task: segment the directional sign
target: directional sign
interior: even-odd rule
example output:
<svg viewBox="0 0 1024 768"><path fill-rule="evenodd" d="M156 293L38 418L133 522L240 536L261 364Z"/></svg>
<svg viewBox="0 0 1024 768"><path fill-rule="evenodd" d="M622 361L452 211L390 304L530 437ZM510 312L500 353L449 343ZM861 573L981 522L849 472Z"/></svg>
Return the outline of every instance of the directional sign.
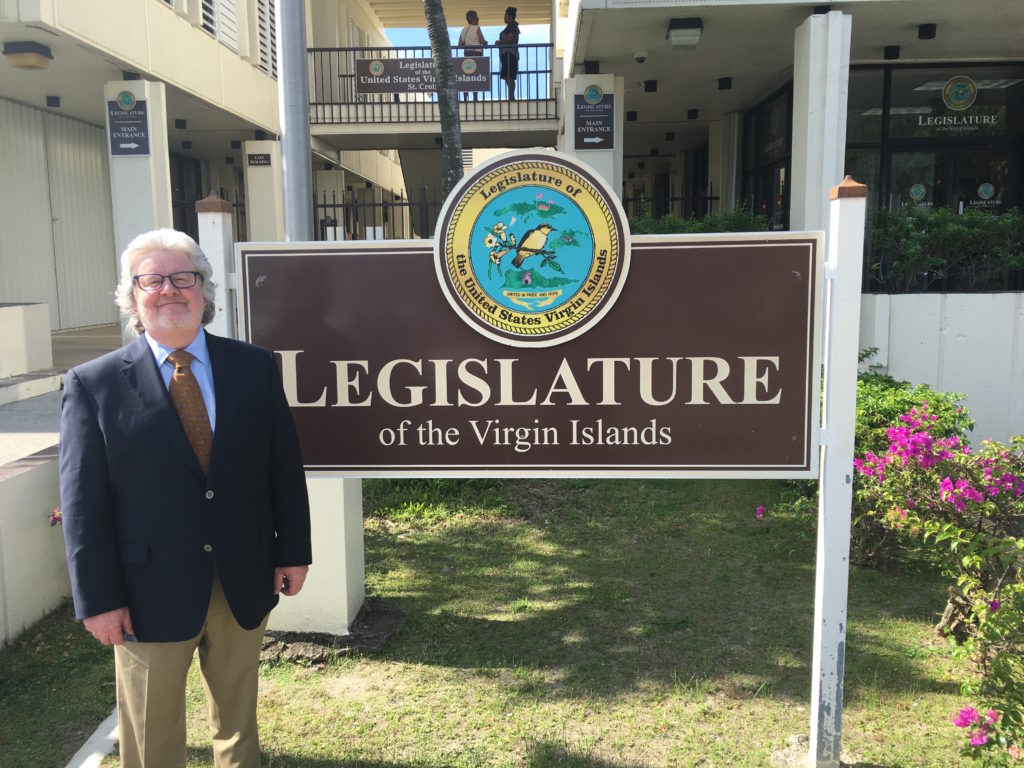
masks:
<svg viewBox="0 0 1024 768"><path fill-rule="evenodd" d="M146 100L136 100L129 92L124 92L114 101L108 101L108 129L111 156L148 156L150 152L149 131L147 105Z"/></svg>
<svg viewBox="0 0 1024 768"><path fill-rule="evenodd" d="M614 94L604 94L598 86L590 86L585 93L574 96L575 134L575 150L614 149Z"/></svg>

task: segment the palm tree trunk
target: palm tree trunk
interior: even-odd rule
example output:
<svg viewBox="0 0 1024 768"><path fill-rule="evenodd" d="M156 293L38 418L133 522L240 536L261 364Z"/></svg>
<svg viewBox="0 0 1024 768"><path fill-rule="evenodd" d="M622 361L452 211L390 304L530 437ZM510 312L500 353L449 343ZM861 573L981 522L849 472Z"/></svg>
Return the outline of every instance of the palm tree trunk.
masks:
<svg viewBox="0 0 1024 768"><path fill-rule="evenodd" d="M442 139L443 183L444 197L448 196L462 176L462 157L461 126L449 38L441 0L424 0L425 15L434 65Z"/></svg>

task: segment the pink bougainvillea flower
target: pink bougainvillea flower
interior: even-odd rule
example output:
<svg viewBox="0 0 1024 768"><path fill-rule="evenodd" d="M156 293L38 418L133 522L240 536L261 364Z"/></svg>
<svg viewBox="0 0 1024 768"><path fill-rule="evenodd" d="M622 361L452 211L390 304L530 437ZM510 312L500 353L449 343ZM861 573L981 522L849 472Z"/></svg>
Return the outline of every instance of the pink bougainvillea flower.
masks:
<svg viewBox="0 0 1024 768"><path fill-rule="evenodd" d="M979 711L969 706L962 709L958 714L954 716L952 721L955 726L959 728L965 728L979 722L980 718Z"/></svg>
<svg viewBox="0 0 1024 768"><path fill-rule="evenodd" d="M988 724L993 725L997 723L999 718L999 714L996 710L988 709L985 713Z"/></svg>
<svg viewBox="0 0 1024 768"><path fill-rule="evenodd" d="M995 612L999 610L1001 606L1001 604L998 598L994 598L987 602L990 612Z"/></svg>
<svg viewBox="0 0 1024 768"><path fill-rule="evenodd" d="M53 512L49 519L51 527L62 523L62 516L61 511L59 507L56 507Z"/></svg>
<svg viewBox="0 0 1024 768"><path fill-rule="evenodd" d="M755 511L755 517L759 520L763 519L765 512L765 508L763 505L759 505Z"/></svg>
<svg viewBox="0 0 1024 768"><path fill-rule="evenodd" d="M986 744L988 740L988 732L984 728L980 728L971 732L970 743L971 746L982 746Z"/></svg>

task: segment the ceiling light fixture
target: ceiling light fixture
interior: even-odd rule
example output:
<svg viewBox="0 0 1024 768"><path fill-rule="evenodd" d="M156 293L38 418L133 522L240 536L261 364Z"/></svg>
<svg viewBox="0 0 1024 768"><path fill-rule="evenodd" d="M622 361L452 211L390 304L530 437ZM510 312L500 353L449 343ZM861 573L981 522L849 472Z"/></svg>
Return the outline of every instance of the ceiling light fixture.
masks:
<svg viewBox="0 0 1024 768"><path fill-rule="evenodd" d="M697 120L699 117L699 110L695 108L691 108L687 110L687 120Z"/></svg>
<svg viewBox="0 0 1024 768"><path fill-rule="evenodd" d="M721 77L718 81L718 89L723 91L726 90L730 90L732 87L732 77Z"/></svg>
<svg viewBox="0 0 1024 768"><path fill-rule="evenodd" d="M671 47L675 49L679 48L686 49L696 47L699 42L703 28L703 24L700 18L674 18L670 20L665 37L670 41Z"/></svg>
<svg viewBox="0 0 1024 768"><path fill-rule="evenodd" d="M884 60L896 60L900 58L900 46L896 45L884 46L883 55Z"/></svg>
<svg viewBox="0 0 1024 768"><path fill-rule="evenodd" d="M930 40L936 38L937 25L934 23L924 23L919 25L918 30L918 38L922 40Z"/></svg>
<svg viewBox="0 0 1024 768"><path fill-rule="evenodd" d="M24 70L43 70L48 68L53 57L50 48L40 43L32 41L18 41L4 43L2 53L7 59L10 64L16 68Z"/></svg>

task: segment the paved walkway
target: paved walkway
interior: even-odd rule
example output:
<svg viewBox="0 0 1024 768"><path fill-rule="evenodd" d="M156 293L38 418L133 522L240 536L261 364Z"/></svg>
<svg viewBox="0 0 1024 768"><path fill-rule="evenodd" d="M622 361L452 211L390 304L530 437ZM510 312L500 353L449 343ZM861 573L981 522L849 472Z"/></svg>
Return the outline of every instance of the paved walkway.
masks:
<svg viewBox="0 0 1024 768"><path fill-rule="evenodd" d="M52 334L53 368L17 377L9 385L44 393L0 405L0 466L25 457L56 444L59 426L61 386L64 374L70 368L121 346L120 326L115 324ZM0 388L6 384L0 379Z"/></svg>

